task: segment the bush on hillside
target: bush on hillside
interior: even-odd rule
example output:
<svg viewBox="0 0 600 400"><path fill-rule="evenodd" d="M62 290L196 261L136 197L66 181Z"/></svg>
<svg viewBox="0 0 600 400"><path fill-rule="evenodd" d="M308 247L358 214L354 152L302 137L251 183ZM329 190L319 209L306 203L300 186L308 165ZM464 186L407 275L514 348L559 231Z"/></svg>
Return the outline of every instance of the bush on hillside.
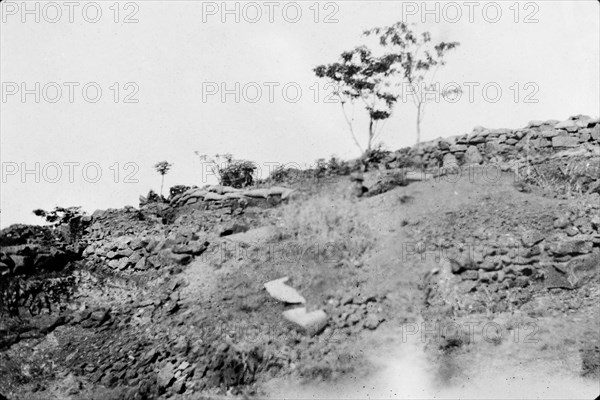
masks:
<svg viewBox="0 0 600 400"><path fill-rule="evenodd" d="M270 175L268 179L273 183L277 183L281 184L286 183L291 183L295 182L301 178L305 174L302 170L298 168L288 167L281 165L274 169Z"/></svg>
<svg viewBox="0 0 600 400"><path fill-rule="evenodd" d="M165 202L166 200L164 197L158 194L151 189L148 193L146 197L146 203L152 203L161 202Z"/></svg>
<svg viewBox="0 0 600 400"><path fill-rule="evenodd" d="M78 218L84 215L85 213L81 211L81 207L56 207L50 211L46 211L42 209L33 210L34 215L44 218L47 222L56 226L64 224L68 224L72 219Z"/></svg>
<svg viewBox="0 0 600 400"><path fill-rule="evenodd" d="M298 183L302 181L312 181L321 179L330 176L348 175L353 171L359 169L359 166L343 160L335 156L331 156L329 160L322 158L316 160L313 167L304 170L294 167L279 166L269 175L268 180L270 183L281 184L289 184Z"/></svg>
<svg viewBox="0 0 600 400"><path fill-rule="evenodd" d="M390 151L384 149L383 145L380 143L364 154L364 159L367 166L372 165L376 166L380 164L389 157Z"/></svg>
<svg viewBox="0 0 600 400"><path fill-rule="evenodd" d="M54 228L58 228L73 241L77 240L82 236L85 225L88 222L82 218L87 214L81 210L81 207L57 207L52 210L48 211L41 209L32 210L34 215L44 218L46 222L52 224Z"/></svg>
<svg viewBox="0 0 600 400"><path fill-rule="evenodd" d="M220 184L224 186L230 186L236 188L242 188L252 186L254 183L254 173L257 168L253 162L242 160L233 160L220 170Z"/></svg>
<svg viewBox="0 0 600 400"><path fill-rule="evenodd" d="M207 164L209 169L218 179L220 184L224 186L231 186L237 188L242 188L254 185L254 176L257 166L253 162L245 160L235 160L232 154L228 153L224 154L218 154L211 156L195 151L194 153L198 156L202 164Z"/></svg>
<svg viewBox="0 0 600 400"><path fill-rule="evenodd" d="M312 169L314 173L314 178L318 179L322 178L327 175L327 171L328 167L327 162L322 158L316 160L314 168Z"/></svg>
<svg viewBox="0 0 600 400"><path fill-rule="evenodd" d="M331 157L327 164L327 169L330 174L335 175L349 175L352 169L349 163L343 160L342 160L335 156L331 156Z"/></svg>
<svg viewBox="0 0 600 400"><path fill-rule="evenodd" d="M175 198L174 197L184 193L186 191L190 189L190 187L189 186L181 185L175 185L169 189L169 199Z"/></svg>

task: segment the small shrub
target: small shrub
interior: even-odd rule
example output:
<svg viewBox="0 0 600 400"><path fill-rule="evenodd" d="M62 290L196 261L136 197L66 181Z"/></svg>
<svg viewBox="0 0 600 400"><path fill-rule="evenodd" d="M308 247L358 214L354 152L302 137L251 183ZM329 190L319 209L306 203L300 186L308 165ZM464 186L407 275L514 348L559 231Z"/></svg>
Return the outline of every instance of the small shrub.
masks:
<svg viewBox="0 0 600 400"><path fill-rule="evenodd" d="M147 203L150 203L163 202L167 200L162 196L159 195L151 189L148 193L146 197L147 201Z"/></svg>
<svg viewBox="0 0 600 400"><path fill-rule="evenodd" d="M218 179L220 184L226 186L231 186L237 188L241 188L251 186L254 184L254 174L257 167L253 162L244 160L234 160L233 155L228 153L221 155L217 154L213 157L195 151L195 153L199 158L202 163L207 162L212 172Z"/></svg>
<svg viewBox="0 0 600 400"><path fill-rule="evenodd" d="M402 168L407 168L420 167L420 165L416 165L413 156L410 154L411 148L403 148L396 152L396 158L397 167Z"/></svg>
<svg viewBox="0 0 600 400"><path fill-rule="evenodd" d="M55 228L66 228L69 239L73 241L77 240L82 236L85 223L82 218L87 214L81 210L81 207L56 207L50 211L46 211L42 209L36 209L32 211L35 215L43 218Z"/></svg>
<svg viewBox="0 0 600 400"><path fill-rule="evenodd" d="M348 163L332 155L327 164L327 169L330 174L335 175L347 175L351 173L351 169Z"/></svg>
<svg viewBox="0 0 600 400"><path fill-rule="evenodd" d="M177 185L172 187L169 189L169 199L175 198L174 197L182 194L186 191L190 189L190 187L189 186L181 185Z"/></svg>
<svg viewBox="0 0 600 400"><path fill-rule="evenodd" d="M365 153L364 157L366 165L379 165L389 156L390 152L384 149L383 145L380 143L369 151Z"/></svg>
<svg viewBox="0 0 600 400"><path fill-rule="evenodd" d="M81 211L81 207L55 207L54 210L47 211L40 209L33 210L33 213L37 216L43 217L47 222L52 224L56 226L64 224L68 224L72 219L80 217L84 215L85 213Z"/></svg>
<svg viewBox="0 0 600 400"><path fill-rule="evenodd" d="M313 177L318 180L330 176L349 175L352 169L348 162L346 162L332 155L328 161L323 158L317 159L313 168L308 170Z"/></svg>
<svg viewBox="0 0 600 400"><path fill-rule="evenodd" d="M274 183L292 183L297 181L304 176L304 172L297 168L289 167L287 168L282 165L273 170L269 177L269 180Z"/></svg>
<svg viewBox="0 0 600 400"><path fill-rule="evenodd" d="M316 160L314 169L314 177L318 179L323 177L328 174L327 173L327 168L328 166L326 161L322 158Z"/></svg>
<svg viewBox="0 0 600 400"><path fill-rule="evenodd" d="M343 160L335 156L331 156L329 160L322 158L316 160L313 167L303 170L298 168L290 167L280 166L273 170L268 179L272 183L284 183L291 184L309 180L313 181L322 179L331 176L348 175L354 170L358 170L359 167L351 165L351 163Z"/></svg>
<svg viewBox="0 0 600 400"><path fill-rule="evenodd" d="M221 185L234 187L235 188L242 188L254 185L254 173L257 168L255 164L249 161L241 160L230 162L228 165L220 170L220 181Z"/></svg>

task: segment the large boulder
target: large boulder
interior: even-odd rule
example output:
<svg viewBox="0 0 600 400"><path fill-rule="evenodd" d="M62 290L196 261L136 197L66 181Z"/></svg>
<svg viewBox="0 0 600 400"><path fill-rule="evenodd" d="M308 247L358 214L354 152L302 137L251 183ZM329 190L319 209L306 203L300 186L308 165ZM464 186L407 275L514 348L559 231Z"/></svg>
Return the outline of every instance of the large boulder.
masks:
<svg viewBox="0 0 600 400"><path fill-rule="evenodd" d="M458 164L458 162L455 156L451 153L446 153L443 158L442 165L444 168L448 168L457 166Z"/></svg>
<svg viewBox="0 0 600 400"><path fill-rule="evenodd" d="M464 157L464 162L467 164L480 164L483 162L483 158L481 154L476 146L469 146L466 151Z"/></svg>

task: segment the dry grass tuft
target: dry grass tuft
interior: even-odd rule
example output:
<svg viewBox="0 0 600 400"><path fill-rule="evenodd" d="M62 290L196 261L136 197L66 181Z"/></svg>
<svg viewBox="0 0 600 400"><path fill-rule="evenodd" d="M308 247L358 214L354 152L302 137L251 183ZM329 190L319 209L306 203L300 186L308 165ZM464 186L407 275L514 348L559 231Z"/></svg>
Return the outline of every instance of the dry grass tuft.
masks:
<svg viewBox="0 0 600 400"><path fill-rule="evenodd" d="M280 224L287 236L296 240L301 247L313 245L323 248L335 249L337 257L341 255L343 259L349 259L358 260L374 243L374 236L369 226L357 211L355 202L350 198L344 195L337 190L329 188L309 198L299 201L293 202L282 207L280 217Z"/></svg>
<svg viewBox="0 0 600 400"><path fill-rule="evenodd" d="M548 192L569 197L576 196L580 196L585 193L598 190L598 177L600 174L600 159L596 158L571 158L567 160L558 159L546 161L536 165L529 165L523 169L520 173L523 183L532 186L537 186Z"/></svg>

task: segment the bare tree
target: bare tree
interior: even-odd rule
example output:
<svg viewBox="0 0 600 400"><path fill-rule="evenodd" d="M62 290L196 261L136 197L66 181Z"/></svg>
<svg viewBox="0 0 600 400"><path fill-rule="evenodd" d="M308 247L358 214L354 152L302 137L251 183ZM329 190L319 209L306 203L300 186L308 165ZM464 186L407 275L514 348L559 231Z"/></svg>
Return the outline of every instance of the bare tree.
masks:
<svg viewBox="0 0 600 400"><path fill-rule="evenodd" d="M445 57L447 52L459 46L459 42L440 42L434 45L431 40L431 36L428 31L417 35L410 26L403 22L398 22L390 26L375 28L364 32L365 36L376 35L380 44L389 55L393 55L395 60L391 74L397 78L396 86L407 82L411 89L413 101L417 110L416 128L417 132L417 146L420 142L421 136L421 123L423 119L428 93L435 90L439 90L439 85L435 84L434 79L439 68L445 65ZM442 94L446 96L457 92L461 89L457 88Z"/></svg>

